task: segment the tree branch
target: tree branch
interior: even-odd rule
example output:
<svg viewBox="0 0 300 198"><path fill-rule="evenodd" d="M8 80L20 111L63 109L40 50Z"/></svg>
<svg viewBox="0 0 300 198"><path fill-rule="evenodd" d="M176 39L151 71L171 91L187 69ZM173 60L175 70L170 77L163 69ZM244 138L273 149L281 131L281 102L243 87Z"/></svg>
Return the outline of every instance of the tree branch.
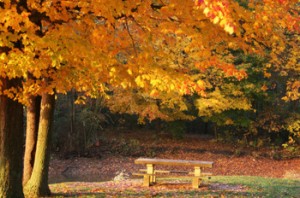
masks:
<svg viewBox="0 0 300 198"><path fill-rule="evenodd" d="M134 49L135 54L137 57L137 52L135 43L132 35L129 29L128 20L126 15L125 19L125 23L126 29L130 38L132 42L132 45Z"/></svg>

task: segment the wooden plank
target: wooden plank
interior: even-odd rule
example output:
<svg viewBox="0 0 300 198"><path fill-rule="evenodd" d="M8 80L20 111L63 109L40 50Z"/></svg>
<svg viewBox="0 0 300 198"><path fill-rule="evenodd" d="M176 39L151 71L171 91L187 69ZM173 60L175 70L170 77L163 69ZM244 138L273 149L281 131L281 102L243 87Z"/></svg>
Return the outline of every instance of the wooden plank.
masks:
<svg viewBox="0 0 300 198"><path fill-rule="evenodd" d="M169 174L174 173L183 174L194 175L194 172L190 171L185 171L169 170L154 170L155 175L156 173ZM213 174L209 172L201 172L201 176L212 176ZM140 172L146 172L148 171L145 169L139 169ZM144 173L140 173L142 174Z"/></svg>
<svg viewBox="0 0 300 198"><path fill-rule="evenodd" d="M201 176L212 176L214 174L207 172L203 172L202 171Z"/></svg>
<svg viewBox="0 0 300 198"><path fill-rule="evenodd" d="M135 160L135 164L147 164L164 165L170 165L187 166L196 166L203 167L212 168L213 164L213 162L207 161L189 160L181 160L163 159L145 158L139 158Z"/></svg>
<svg viewBox="0 0 300 198"><path fill-rule="evenodd" d="M189 179L196 178L202 178L202 176L195 176L197 177L190 175L159 175L155 174L139 173L132 173L132 175L137 176L144 176L146 175L151 176L155 176L159 178L170 178L168 177L173 178L173 177L177 178L191 178Z"/></svg>
<svg viewBox="0 0 300 198"><path fill-rule="evenodd" d="M180 177L182 175L170 175L165 172L157 172L153 174L150 176L155 176L159 177L167 175L166 176L174 177L172 176L176 177L176 176ZM200 177L205 177L214 175L212 173L204 172L202 172ZM132 175L141 176L145 175L147 173L132 173ZM190 173L186 176L190 177L194 177L194 172L188 172ZM164 174L159 174L159 173L163 173Z"/></svg>
<svg viewBox="0 0 300 198"><path fill-rule="evenodd" d="M209 172L201 172L201 176L212 176L213 174ZM194 175L194 172L190 172L187 174L191 175Z"/></svg>
<svg viewBox="0 0 300 198"><path fill-rule="evenodd" d="M154 170L154 173L167 173L165 174L171 173L171 171L165 170ZM139 169L139 171L143 172L147 172L147 169Z"/></svg>

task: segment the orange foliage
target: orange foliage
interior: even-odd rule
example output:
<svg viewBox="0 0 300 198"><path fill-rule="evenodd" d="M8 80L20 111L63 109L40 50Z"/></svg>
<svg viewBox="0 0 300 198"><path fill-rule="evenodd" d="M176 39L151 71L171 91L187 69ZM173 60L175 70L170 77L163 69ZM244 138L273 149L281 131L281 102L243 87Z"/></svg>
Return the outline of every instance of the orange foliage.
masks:
<svg viewBox="0 0 300 198"><path fill-rule="evenodd" d="M255 53L268 57L274 66L290 68L294 61L294 57L290 57L288 62L281 57L289 50L293 53L299 53L299 46L293 38L299 34L299 20L297 4L297 0L257 1L249 1L248 8L242 7L234 0L198 0L194 2L189 0L151 1L134 0L130 1L109 1L81 0L69 1L47 0L43 1L28 0L18 3L7 1L0 1L0 73L1 77L13 78L20 77L24 79L22 90L0 91L10 96L13 95L25 104L28 95L54 92L65 93L73 88L95 97L100 93L104 93L111 88L138 89L151 98L161 99L177 94L181 96L194 93L205 96L206 83L200 83L202 79L192 74L195 70L202 74L207 68L215 67L224 71L226 77L234 77L240 80L247 77L245 71L236 69L233 64L234 57L230 51L240 49L246 52Z"/></svg>

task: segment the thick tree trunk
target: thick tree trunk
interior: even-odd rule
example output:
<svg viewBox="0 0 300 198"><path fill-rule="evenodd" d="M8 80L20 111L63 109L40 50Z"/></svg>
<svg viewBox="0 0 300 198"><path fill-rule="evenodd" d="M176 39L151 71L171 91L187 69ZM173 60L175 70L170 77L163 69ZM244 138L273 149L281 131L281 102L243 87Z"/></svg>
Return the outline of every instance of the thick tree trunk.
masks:
<svg viewBox="0 0 300 198"><path fill-rule="evenodd" d="M32 174L29 180L24 187L24 192L27 197L35 197L46 196L50 195L50 190L48 184L48 172L50 156L50 147L51 131L52 119L54 110L55 100L55 95L43 94L42 96L40 118L38 131L37 144L36 148L35 159Z"/></svg>
<svg viewBox="0 0 300 198"><path fill-rule="evenodd" d="M35 155L37 138L39 122L41 100L41 97L39 96L31 96L29 99L29 105L27 106L26 117L26 137L25 148L24 161L23 182L23 186L27 183L31 176L34 163L34 159Z"/></svg>
<svg viewBox="0 0 300 198"><path fill-rule="evenodd" d="M23 127L23 108L21 104L6 97L7 96L0 95L0 198L20 198L24 197L22 189L22 173L23 165L22 161L23 153L24 134ZM18 79L14 79L10 80L2 78L1 80L2 84L2 89L7 89L11 87L16 87L20 85L21 81Z"/></svg>

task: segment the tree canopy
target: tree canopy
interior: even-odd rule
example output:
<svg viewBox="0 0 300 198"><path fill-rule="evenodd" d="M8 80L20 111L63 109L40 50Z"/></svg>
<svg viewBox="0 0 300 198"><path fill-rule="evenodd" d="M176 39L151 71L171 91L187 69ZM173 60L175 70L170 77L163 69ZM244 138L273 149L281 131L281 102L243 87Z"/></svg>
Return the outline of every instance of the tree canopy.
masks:
<svg viewBox="0 0 300 198"><path fill-rule="evenodd" d="M151 120L158 118L169 120L180 119L191 119L197 115L218 122L222 125L240 124L242 116L234 117L232 111L243 114L249 125L264 128L265 124L272 131L283 129L279 125L267 124L277 121L288 111L292 110L287 120L280 124L291 133L292 143L300 134L297 119L300 113L290 106L299 106L300 89L299 70L299 40L300 8L298 0L266 0L262 1L250 0L129 0L118 1L102 0L63 0L0 0L0 97L8 98L28 106L31 96L53 95L57 93L65 93L73 89L82 93L79 103L86 96L92 97L105 96L107 100L107 105L116 111L138 114L143 119ZM267 108L262 108L258 117L253 116L258 103ZM268 111L277 104L282 111ZM197 114L189 113L191 109L197 109ZM261 104L256 100L263 98ZM254 122L258 118L262 122Z"/></svg>

